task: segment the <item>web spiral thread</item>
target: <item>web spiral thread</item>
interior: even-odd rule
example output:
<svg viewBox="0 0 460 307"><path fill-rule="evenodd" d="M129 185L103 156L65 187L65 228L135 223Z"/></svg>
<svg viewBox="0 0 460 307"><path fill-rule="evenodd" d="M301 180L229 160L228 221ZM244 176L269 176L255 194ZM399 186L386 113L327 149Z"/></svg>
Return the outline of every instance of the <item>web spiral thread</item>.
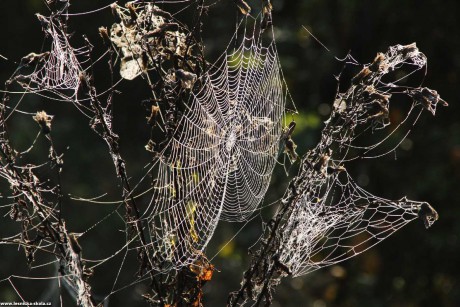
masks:
<svg viewBox="0 0 460 307"><path fill-rule="evenodd" d="M254 37L243 39L239 47L222 57L213 66L197 83L201 83L198 91L194 91L190 102L179 126L178 131L160 157L154 195L148 212L153 238L161 238L152 245L162 253L161 258L181 265L189 263L206 246L214 231L219 220L238 221L247 219L254 211L263 198L268 187L273 169L276 164L285 106L286 91L276 50L273 39L267 47L262 47L261 42Z"/></svg>

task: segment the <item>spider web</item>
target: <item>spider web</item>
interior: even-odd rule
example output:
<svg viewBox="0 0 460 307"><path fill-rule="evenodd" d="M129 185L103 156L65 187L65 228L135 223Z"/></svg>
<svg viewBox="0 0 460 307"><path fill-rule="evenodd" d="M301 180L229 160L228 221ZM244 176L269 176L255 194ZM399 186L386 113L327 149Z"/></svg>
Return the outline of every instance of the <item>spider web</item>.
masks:
<svg viewBox="0 0 460 307"><path fill-rule="evenodd" d="M246 25L235 30L235 37L244 28L243 38L238 43L236 37L232 39L233 48L227 47L225 52L214 64L210 64L207 72L194 81L189 102L171 141L159 155L152 173L156 174L150 204L140 219L148 222L153 258L164 260L157 269L166 271L192 263L201 255L220 220L239 221L248 219L262 200L269 184L272 171L277 163L287 91L284 82L272 33L268 33L268 42L262 40L262 34L254 30L248 35ZM46 277L36 270L28 276L12 275L0 281L10 283L17 295L21 298L21 287L16 287L16 280L34 281L34 275L41 280L48 280L56 292L57 286L67 288L77 300L88 306L92 304L88 299L93 291L86 281L96 268L106 267L121 259L116 270L112 288L103 300L128 287L150 278L144 275L127 282L122 273L129 264L126 259L138 250L137 238L129 237L130 230L125 228L126 240L124 245L109 248L113 254L100 256L95 260L83 257L78 242L85 244L100 225L114 219L119 223L122 219L122 211L119 207L80 234L69 233L65 227L55 230L65 236L63 254L68 261L63 261L58 257L47 257L45 261L35 260L33 268L46 268ZM84 100L77 95L84 80L81 56L86 56L86 49L75 49L69 43L65 25L60 18L39 16L44 30L51 39L50 52L38 55L30 63L37 64L31 75L24 75L30 83L20 83L27 92L42 95L52 93L81 107ZM126 79L134 78L145 71L147 67L138 67L140 56L136 51L135 39L124 37L118 43L112 41L116 47L127 47L118 54L125 58L133 57L123 64ZM55 247L53 239L48 239L46 231L37 248L31 250L29 254L49 253ZM86 108L94 126L104 123L112 131L110 107L109 103L102 119L96 117L92 110ZM35 222L29 226L37 232L37 238L42 236L38 213L23 214ZM45 118L39 123L45 133L50 133L52 116L44 114ZM42 195L43 199L53 199L53 204L59 203L59 191L53 190L51 195ZM18 234L13 237L5 237L1 244L13 244L25 234ZM38 167L30 166L24 168L31 173L53 165L45 162ZM31 116L35 114L14 108L12 112ZM60 216L52 216L53 225L59 225ZM6 171L4 176L10 183L15 181ZM82 199L88 203L97 203L97 199ZM48 210L54 213L58 211L56 206ZM128 14L127 9L120 10L120 14ZM139 21L144 18L139 9ZM126 28L119 32L129 32ZM5 205L7 211L11 205ZM145 180L145 175L138 184Z"/></svg>
<svg viewBox="0 0 460 307"><path fill-rule="evenodd" d="M212 236L219 221L247 221L261 202L267 190L273 169L277 163L280 141L283 137L282 120L288 95L278 58L273 33L268 33L268 42L264 42L260 34L255 29L251 34L244 33L242 41L232 40L236 47L228 47L222 56L202 75L192 83L191 96L172 139L158 155L150 172L154 174L153 191L148 206L141 216L141 221L146 221L153 257L164 261L154 269L167 270L191 264L201 255ZM298 276L354 256L376 244L418 216L423 217L426 226L430 226L438 216L430 214L425 217L420 212L432 212L427 203L404 200L392 201L377 197L361 189L339 165L357 157L352 154L359 148L369 153L379 146L359 147L350 143L360 137L353 130L357 124L370 124L370 131L388 126L388 104L382 96L402 90L395 84L384 84L377 75L370 82L375 88L359 86L360 79L352 91L338 94L333 112L343 121L342 130L333 130L339 125L327 124L332 129L324 134L315 156L309 157L310 165L299 174L308 179L309 185L302 188L283 229L280 240L279 261L287 265L293 276ZM71 288L85 305L92 305L88 300L91 289L85 281L94 269L103 265L111 266L115 258L122 258L115 273L112 287L104 300L122 290L150 279L145 275L126 282L122 274L132 259L127 256L138 252L137 237L130 237L130 228L123 229L127 241L111 250L113 254L93 260L84 259L77 241L84 242L103 223L108 224L111 217L120 223L126 221L119 206L81 234L69 234L56 213L61 192L42 183L37 190L43 194L29 195L23 190L12 196L14 203L1 206L16 221L27 224L26 231L10 236L4 235L0 244L23 245L28 257L38 251L52 254L43 261L38 260L33 269L45 267L55 274L50 277L38 274L38 280L49 280L56 284L62 280L65 287ZM42 24L52 39L51 51L38 59L41 63L29 77L30 83L24 87L32 92L51 92L64 98L79 101L77 94L81 81L82 64L77 60L88 53L85 48L76 49L71 46L60 20L52 17L43 17ZM39 180L34 171L61 163L50 138L50 161L37 166L21 165L22 160L14 161L26 179L21 180L3 164L0 175L15 187L33 187ZM382 67L387 71L394 70L405 64L413 65L417 70L425 65L425 57L415 49L395 46L387 55ZM137 67L142 56L132 48L135 43L131 41L121 56L131 58L124 71L134 78L145 71L145 67ZM48 216L51 227L62 225L56 232L63 235L63 258L53 257L56 250L55 242L44 229L40 216ZM416 105L421 105L434 114L438 100L423 100L423 92L416 89L406 89ZM21 296L12 281L16 279L34 280L29 276L12 275L0 281L10 283L17 294ZM365 94L372 98L355 105L349 103L351 98ZM34 200L39 206L30 209L20 200L23 196ZM107 128L111 130L111 114L105 113ZM11 112L24 114L29 117L33 114L15 109ZM35 248L33 234L40 240ZM334 156L328 152L329 147L334 149Z"/></svg>
<svg viewBox="0 0 460 307"><path fill-rule="evenodd" d="M293 276L300 276L325 266L331 265L355 256L377 244L414 219L421 218L427 229L439 218L436 212L428 203L412 201L405 198L394 201L375 196L358 186L353 180L344 166L347 162L358 159L381 157L395 151L406 137L424 109L429 110L434 116L438 102L447 105L436 92L425 88L411 88L397 83L426 66L426 56L413 44L404 46L400 45L393 46L384 54L379 52L373 63L367 65L353 78L351 87L347 92L337 94L330 117L323 130L320 143L305 156L299 176L305 180L299 185L299 194L292 203L292 211L286 219L280 240L280 262L286 265ZM404 93L413 100L405 119L390 126L390 101L392 94ZM355 145L364 138L369 138L369 131L377 135L380 140L370 145ZM392 82L385 82L381 79L386 75L399 70L399 79ZM400 136L395 132L403 129L405 124L408 131Z"/></svg>
<svg viewBox="0 0 460 307"><path fill-rule="evenodd" d="M192 92L192 97L179 125L178 130L167 147L161 154L158 165L158 176L154 184L154 193L150 207L147 212L153 238L161 238L153 244L156 250L160 250L163 259L181 265L190 263L197 254L205 248L214 231L219 220L240 221L247 219L254 211L262 200L269 185L273 169L276 165L287 93L285 88L274 40L272 36L268 45L264 46L259 36L253 35L244 37L242 41L233 51L225 53L197 82L199 89Z"/></svg>
<svg viewBox="0 0 460 307"><path fill-rule="evenodd" d="M391 200L375 196L361 188L355 183L345 167L349 161L381 157L394 152L406 137L424 109L434 114L438 104L447 105L435 91L425 88L400 85L400 82L426 66L426 57L415 44L391 46L386 53L378 53L373 62L367 65L353 78L347 91L337 93L329 119L325 123L318 145L303 156L298 174L290 183L283 197L279 202L280 207L275 215L266 225L265 232L259 241L259 250L254 250L250 268L245 272L241 288L229 296L230 306L240 306L252 303L257 306L262 302L271 304L273 288L286 276L301 276L323 267L335 264L355 256L377 244L416 218L420 218L428 229L438 218L438 213L427 203L405 199ZM390 103L392 95L403 94L413 101L407 109L406 117L399 122L390 123ZM346 56L346 64L359 65L351 56ZM287 137L284 144L292 146L292 140Z"/></svg>
<svg viewBox="0 0 460 307"><path fill-rule="evenodd" d="M386 238L413 220L419 217L419 212L422 206L427 203L411 201L405 198L395 201L389 200L375 196L361 188L352 179L347 172L329 177L325 184L314 185L313 194L305 194L295 205L293 212L294 219L289 220L284 231L286 249L281 252L280 261L289 267L293 277L300 276L358 255Z"/></svg>
<svg viewBox="0 0 460 307"><path fill-rule="evenodd" d="M88 59L89 49L86 47L75 48L70 45L69 39L69 35L62 30L66 28L65 21L60 18L53 16L48 17L38 14L36 14L46 34L51 39L51 46L49 51L39 54L32 53L23 58L21 65L38 64L30 75L21 75L20 79L25 78L28 82L23 84L24 88L32 92L39 92L43 91L53 93L67 100L75 99L81 82L81 74L85 71L82 67ZM86 57L86 61L82 59Z"/></svg>

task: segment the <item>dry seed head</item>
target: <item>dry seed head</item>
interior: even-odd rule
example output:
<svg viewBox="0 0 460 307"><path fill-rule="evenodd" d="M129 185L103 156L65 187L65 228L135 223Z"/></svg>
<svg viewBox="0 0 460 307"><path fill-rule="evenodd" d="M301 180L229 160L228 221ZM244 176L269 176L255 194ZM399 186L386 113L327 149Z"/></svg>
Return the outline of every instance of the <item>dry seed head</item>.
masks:
<svg viewBox="0 0 460 307"><path fill-rule="evenodd" d="M110 5L112 13L114 17L116 23L121 23L122 20L120 15L118 11L118 6L116 2L115 2Z"/></svg>
<svg viewBox="0 0 460 307"><path fill-rule="evenodd" d="M159 106L153 105L151 107L151 113L149 117L147 117L147 121L149 125L154 126L156 123L156 118L160 110Z"/></svg>
<svg viewBox="0 0 460 307"><path fill-rule="evenodd" d="M51 121L53 117L53 116L48 115L45 111L38 111L34 117L33 115L33 119L40 125L41 129L44 134L49 134L51 130Z"/></svg>
<svg viewBox="0 0 460 307"><path fill-rule="evenodd" d="M362 82L371 72L371 70L366 66L352 79L352 83L355 85L356 85Z"/></svg>
<svg viewBox="0 0 460 307"><path fill-rule="evenodd" d="M444 106L448 106L448 103L441 98L437 92L437 91L425 87L423 88L417 88L407 91L407 94L423 107L429 111L434 115L435 115L437 104L439 103Z"/></svg>
<svg viewBox="0 0 460 307"><path fill-rule="evenodd" d="M155 151L155 146L156 144L151 140L150 139L146 145L145 144L145 149L149 152L154 153Z"/></svg>
<svg viewBox="0 0 460 307"><path fill-rule="evenodd" d="M44 29L48 29L49 25L49 20L48 22L47 18L42 15L38 13L35 14Z"/></svg>
<svg viewBox="0 0 460 307"><path fill-rule="evenodd" d="M369 67L369 69L373 72L377 72L380 68L382 64L385 59L385 55L382 53L378 53L375 58L373 62Z"/></svg>
<svg viewBox="0 0 460 307"><path fill-rule="evenodd" d="M436 221L438 220L439 216L437 212L432 206L427 203L422 203L419 210L418 215L424 224L425 227L428 228Z"/></svg>
<svg viewBox="0 0 460 307"><path fill-rule="evenodd" d="M181 84L182 87L186 89L191 89L193 86L195 82L197 77L196 74L191 73L183 70L184 69L179 69L175 71L176 80L180 80Z"/></svg>
<svg viewBox="0 0 460 307"><path fill-rule="evenodd" d="M267 11L271 12L273 9L273 7L270 0L263 0L263 8L264 12Z"/></svg>
<svg viewBox="0 0 460 307"><path fill-rule="evenodd" d="M138 20L137 19L138 16L136 12L136 8L134 6L132 2L128 2L126 5L126 6L128 9L130 13L131 18L131 22L132 21Z"/></svg>
<svg viewBox="0 0 460 307"><path fill-rule="evenodd" d="M103 40L105 45L108 46L112 45L111 44L110 35L109 37L108 29L105 27L101 26L100 28L99 26L99 33Z"/></svg>

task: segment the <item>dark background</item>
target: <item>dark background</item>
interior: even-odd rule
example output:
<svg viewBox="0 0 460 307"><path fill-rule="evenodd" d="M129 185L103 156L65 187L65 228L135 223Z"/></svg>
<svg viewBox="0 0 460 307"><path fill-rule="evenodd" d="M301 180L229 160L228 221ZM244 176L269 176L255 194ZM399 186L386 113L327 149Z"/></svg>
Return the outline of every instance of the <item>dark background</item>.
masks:
<svg viewBox="0 0 460 307"><path fill-rule="evenodd" d="M288 85L300 114L296 118L300 124L294 137L302 154L317 142L322 123L327 117L326 106L334 100L337 83L335 77L344 65L334 57L342 58L349 52L361 63L369 63L378 51L385 52L390 45L415 43L428 58L428 71L423 84L437 90L449 104L449 108L439 108L435 118L425 111L409 137L412 146L380 159L373 159L354 165L351 171L371 193L391 199L398 199L405 195L412 199L428 201L437 209L441 219L427 232L419 221L413 222L371 250L336 266L320 270L300 278L287 278L277 290L274 306L460 306L460 127L458 97L460 58L460 24L458 20L460 2L452 0L440 1L401 1L397 0L377 1L273 0L275 33L281 62ZM89 128L86 120L70 103L49 101L36 96L25 96L20 105L22 110L33 112L43 109L54 115L53 132L57 149L64 153L63 189L65 193L89 198L108 192L106 199L118 199L120 191L106 146ZM46 15L47 11L41 0L2 0L0 4L1 40L0 54L10 60L0 59L0 80L7 80L22 56L41 49L43 38L39 23L33 14L39 12ZM119 96L115 100L115 130L121 137L121 149L133 180L142 175L142 167L151 159L143 148L148 138L148 131L140 101L149 97L142 80L122 83ZM247 262L247 249L259 237L261 218L257 217L212 260L219 271L204 289L207 306L224 306L228 291L237 289ZM234 30L238 15L232 0L221 0L211 7L204 21L204 38L207 56L212 60L222 52ZM113 254L125 241L118 231L124 229L121 219L113 214L81 239L85 258L96 259ZM95 205L66 199L63 211L68 228L76 232L82 232L114 210L114 205ZM11 275L52 275L52 268L28 270L23 251L1 245L0 280ZM112 19L109 9L98 13L75 17L70 21L70 30L76 36L86 33L96 47L95 55L101 52L97 28L102 25L111 27ZM9 126L16 147L24 150L31 145L39 127L27 116L12 117ZM91 281L94 290L102 296L110 290L122 260L114 260L95 270L96 279ZM13 283L26 300L37 300L46 297L45 291L53 282L12 279ZM141 306L142 285L138 284L111 296L110 306ZM212 257L243 225L221 223L208 249L208 256ZM282 169L277 169L265 203L281 196L287 179ZM107 5L111 1L72 1L72 10L76 12L91 10ZM18 301L10 282L4 280L0 285L0 300ZM136 258L128 257L121 271L125 273L121 283L130 281L135 274ZM30 157L33 162L46 161L46 143L38 141ZM19 228L5 217L0 223L0 237L16 232ZM109 78L102 71L94 78L103 86ZM306 26L331 52L326 50L301 27ZM253 1L254 12L260 11L260 1ZM261 216L270 217L271 207ZM187 10L179 18L188 19Z"/></svg>

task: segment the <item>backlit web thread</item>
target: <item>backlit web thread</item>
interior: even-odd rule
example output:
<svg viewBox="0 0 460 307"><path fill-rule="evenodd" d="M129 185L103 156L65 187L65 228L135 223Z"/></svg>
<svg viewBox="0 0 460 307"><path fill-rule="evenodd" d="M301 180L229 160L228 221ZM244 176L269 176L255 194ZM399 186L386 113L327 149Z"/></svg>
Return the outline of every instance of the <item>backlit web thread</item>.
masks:
<svg viewBox="0 0 460 307"><path fill-rule="evenodd" d="M69 40L69 35L64 31L65 27L60 19L56 17L47 17L37 14L37 16L41 22L45 32L49 36L52 41L50 50L44 61L38 64L34 72L29 76L31 82L28 87L32 91L49 91L68 98L76 98L77 93L80 83L80 74L84 71L81 65L87 61L80 62L78 57L83 56L88 56L88 48L84 47L76 48L71 46ZM69 90L68 94L64 93Z"/></svg>
<svg viewBox="0 0 460 307"><path fill-rule="evenodd" d="M293 276L303 275L325 266L332 265L355 256L377 244L417 217L421 218L427 228L439 218L429 203L412 201L405 198L394 201L375 196L361 188L355 183L343 166L347 162L355 159L380 157L394 151L407 134L403 136L397 145L385 153L376 155L371 153L384 145L409 117L418 104L434 114L437 103L444 103L434 91L430 92L430 100L414 99L405 120L383 136L383 139L370 146L355 146L356 141L363 138L367 132L389 127L389 118L390 98L393 93L401 93L404 89L410 98L413 92L419 92L420 88L414 89L398 85L399 81L426 66L426 56L418 50L415 44L405 46L397 45L392 47L384 54L378 54L373 63L365 67L353 80L350 89L343 93L338 93L329 119L325 123L320 142L314 150L310 151L304 159L298 177L304 180L292 205L292 212L285 218L278 244L279 258ZM384 83L381 78L386 74L403 67L409 67L409 72L393 83ZM412 126L417 120L420 112L415 118Z"/></svg>
<svg viewBox="0 0 460 307"><path fill-rule="evenodd" d="M268 187L273 169L276 164L285 106L286 91L273 38L266 48L258 37L245 37L241 43L233 52L223 55L198 82L201 83L200 89L192 93L191 100L182 118L177 132L161 155L158 165L158 176L154 183L154 193L150 207L146 214L150 224L154 248L166 262L170 262L177 266L188 264L205 248L213 233L219 220L240 221L247 219L254 211L263 198Z"/></svg>
<svg viewBox="0 0 460 307"><path fill-rule="evenodd" d="M294 219L289 220L284 232L286 239L285 244L290 248L284 249L279 259L290 267L293 276L300 276L326 266L332 265L360 254L383 240L416 218L423 202L410 201L404 198L397 201L393 201L377 197L360 188L351 178L348 173L344 172L328 179L325 185L321 183L312 188L313 194L306 194L296 203L293 213Z"/></svg>

